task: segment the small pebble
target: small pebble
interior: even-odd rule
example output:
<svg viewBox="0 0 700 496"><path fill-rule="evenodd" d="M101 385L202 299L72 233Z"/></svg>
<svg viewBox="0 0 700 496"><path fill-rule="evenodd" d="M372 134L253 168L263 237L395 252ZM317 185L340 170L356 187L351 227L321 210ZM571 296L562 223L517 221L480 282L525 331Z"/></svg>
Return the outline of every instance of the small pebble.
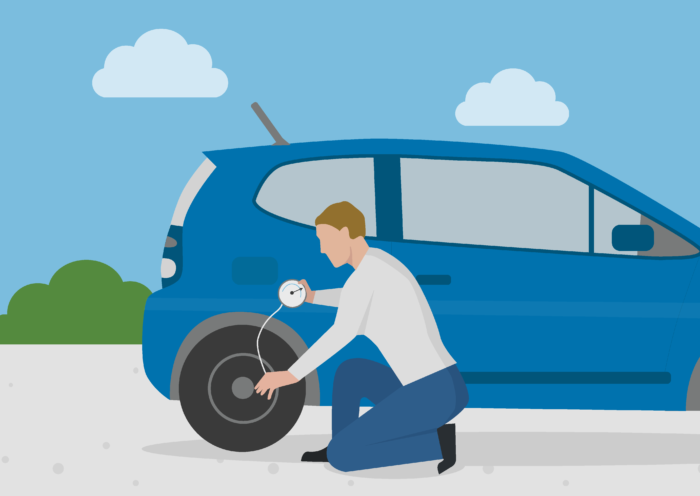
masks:
<svg viewBox="0 0 700 496"><path fill-rule="evenodd" d="M348 482L348 486L352 486L354 485L354 481L350 480Z"/></svg>
<svg viewBox="0 0 700 496"><path fill-rule="evenodd" d="M225 461L222 459L217 459L218 464L219 463L223 463Z"/></svg>
<svg viewBox="0 0 700 496"><path fill-rule="evenodd" d="M568 486L569 485L569 481L568 480L564 480L563 483L564 486Z"/></svg>
<svg viewBox="0 0 700 496"><path fill-rule="evenodd" d="M13 383L9 383L9 387L13 387Z"/></svg>
<svg viewBox="0 0 700 496"><path fill-rule="evenodd" d="M139 485L139 481L138 480L134 480L133 483L134 486L138 486Z"/></svg>
<svg viewBox="0 0 700 496"><path fill-rule="evenodd" d="M275 463L271 463L268 468L269 473L274 475L274 474L278 473L279 469L279 466Z"/></svg>
<svg viewBox="0 0 700 496"><path fill-rule="evenodd" d="M138 368L135 367L133 370L134 375L135 374L138 373Z"/></svg>
<svg viewBox="0 0 700 496"><path fill-rule="evenodd" d="M110 443L106 442L102 444L104 449L109 449L110 447Z"/></svg>
<svg viewBox="0 0 700 496"><path fill-rule="evenodd" d="M489 474L493 473L494 471L494 467L492 466L484 466L483 469L484 473Z"/></svg>
<svg viewBox="0 0 700 496"><path fill-rule="evenodd" d="M7 463L9 462L9 458L7 456L3 456L2 461L3 463Z"/></svg>
<svg viewBox="0 0 700 496"><path fill-rule="evenodd" d="M64 466L60 463L56 463L55 465L54 463L53 469L54 473L59 474L63 473L64 469Z"/></svg>

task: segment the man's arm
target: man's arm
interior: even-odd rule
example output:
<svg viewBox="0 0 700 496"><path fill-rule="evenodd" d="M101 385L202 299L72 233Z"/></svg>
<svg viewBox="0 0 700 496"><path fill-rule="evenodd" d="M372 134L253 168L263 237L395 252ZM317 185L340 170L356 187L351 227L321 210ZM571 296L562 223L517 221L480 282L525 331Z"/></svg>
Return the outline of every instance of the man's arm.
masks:
<svg viewBox="0 0 700 496"><path fill-rule="evenodd" d="M371 288L354 287L346 285L340 297L337 314L333 326L320 338L289 368L289 372L296 378L300 380L318 367L350 342L358 333L363 320L370 307L372 296Z"/></svg>
<svg viewBox="0 0 700 496"><path fill-rule="evenodd" d="M316 290L312 303L322 305L335 307L339 306L341 291L342 293L342 287L337 289Z"/></svg>
<svg viewBox="0 0 700 496"><path fill-rule="evenodd" d="M309 303L338 307L342 288L323 290L317 290L315 291L311 290L306 280L302 279L300 283L304 288L306 292L306 296L305 301Z"/></svg>

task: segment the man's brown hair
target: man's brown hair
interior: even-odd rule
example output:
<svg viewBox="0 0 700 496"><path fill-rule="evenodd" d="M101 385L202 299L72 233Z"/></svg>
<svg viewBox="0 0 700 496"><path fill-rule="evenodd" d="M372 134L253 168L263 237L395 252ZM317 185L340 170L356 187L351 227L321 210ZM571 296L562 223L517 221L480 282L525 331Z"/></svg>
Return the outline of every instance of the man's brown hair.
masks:
<svg viewBox="0 0 700 496"><path fill-rule="evenodd" d="M350 238L354 239L360 236L364 237L366 233L365 222L365 218L361 211L348 202L345 201L333 204L326 208L315 220L315 225L323 224L328 225L340 230L344 227L348 228Z"/></svg>

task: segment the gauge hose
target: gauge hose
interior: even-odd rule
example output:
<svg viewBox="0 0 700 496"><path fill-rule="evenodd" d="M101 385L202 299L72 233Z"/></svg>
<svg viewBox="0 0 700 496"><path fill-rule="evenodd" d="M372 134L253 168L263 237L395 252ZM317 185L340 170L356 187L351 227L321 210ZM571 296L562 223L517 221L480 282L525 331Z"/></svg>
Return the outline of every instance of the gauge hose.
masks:
<svg viewBox="0 0 700 496"><path fill-rule="evenodd" d="M260 329L256 342L256 346L259 360L260 360L261 366L263 370L263 375L267 372L261 358L259 347L259 339L263 329L268 322L275 314L281 310L284 305L283 304L272 314L271 314Z"/></svg>

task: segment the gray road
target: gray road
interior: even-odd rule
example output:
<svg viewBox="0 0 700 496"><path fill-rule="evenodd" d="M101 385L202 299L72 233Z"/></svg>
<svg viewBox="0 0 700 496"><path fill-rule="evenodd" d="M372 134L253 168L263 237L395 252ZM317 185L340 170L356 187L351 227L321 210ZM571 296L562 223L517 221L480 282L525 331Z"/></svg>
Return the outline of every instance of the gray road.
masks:
<svg viewBox="0 0 700 496"><path fill-rule="evenodd" d="M0 494L59 494L82 495L132 494L172 495L187 494L339 494L360 492L364 494L622 494L700 494L700 414L693 412L623 412L466 409L457 419L459 460L456 468L438 477L434 462L351 473L338 472L327 464L302 464L297 461L304 450L324 447L330 436L330 407L307 407L289 436L264 451L242 454L223 451L202 441L188 425L177 402L166 401L151 385L144 374L140 346L0 346Z"/></svg>

